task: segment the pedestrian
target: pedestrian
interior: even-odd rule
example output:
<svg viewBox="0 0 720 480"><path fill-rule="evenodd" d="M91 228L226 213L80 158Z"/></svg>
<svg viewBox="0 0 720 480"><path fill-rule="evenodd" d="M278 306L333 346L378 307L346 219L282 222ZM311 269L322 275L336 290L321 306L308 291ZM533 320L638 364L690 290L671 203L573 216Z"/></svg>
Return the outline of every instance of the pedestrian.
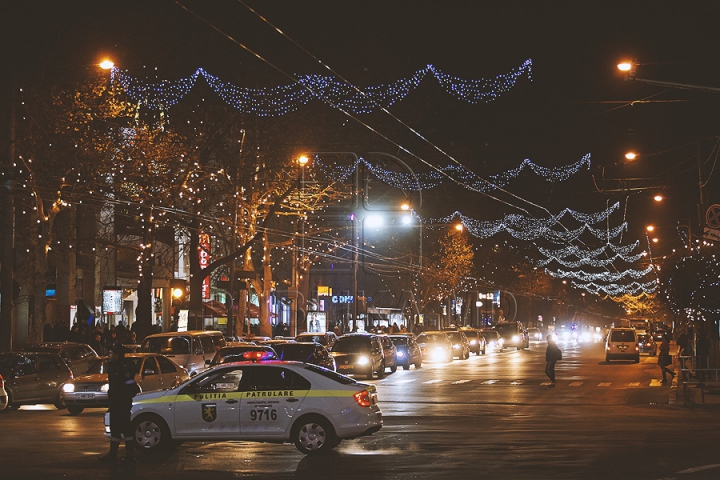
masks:
<svg viewBox="0 0 720 480"><path fill-rule="evenodd" d="M551 381L550 387L555 387L555 366L556 362L562 360L562 355L561 351L554 341L554 336L550 334L547 336L546 363L545 373Z"/></svg>
<svg viewBox="0 0 720 480"><path fill-rule="evenodd" d="M133 398L140 390L135 380L135 368L132 362L125 358L125 349L121 344L117 343L108 347L108 364L107 368L109 389L108 394L110 406L109 408L111 437L110 442L110 451L100 458L101 461L112 465L116 464L119 446L124 437L125 440L125 454L124 461L131 467L135 459L133 432L130 419Z"/></svg>
<svg viewBox="0 0 720 480"><path fill-rule="evenodd" d="M667 375L669 374L671 377L670 381L671 383L675 376L674 372L668 368L667 369L668 365L672 364L672 357L670 353L670 344L668 335L664 335L660 346L658 352L658 365L660 366L662 374L662 384L667 384Z"/></svg>

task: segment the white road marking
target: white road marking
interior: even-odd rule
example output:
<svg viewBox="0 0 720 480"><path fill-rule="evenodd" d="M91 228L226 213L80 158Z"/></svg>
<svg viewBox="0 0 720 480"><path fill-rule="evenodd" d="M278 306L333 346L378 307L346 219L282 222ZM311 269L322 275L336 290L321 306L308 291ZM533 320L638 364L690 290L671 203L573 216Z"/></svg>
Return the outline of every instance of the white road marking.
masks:
<svg viewBox="0 0 720 480"><path fill-rule="evenodd" d="M584 382L571 382L569 385L569 386L574 387L578 387L584 384L582 383Z"/></svg>
<svg viewBox="0 0 720 480"><path fill-rule="evenodd" d="M596 385L599 387L608 387L612 385L612 383L610 382L602 382Z"/></svg>
<svg viewBox="0 0 720 480"><path fill-rule="evenodd" d="M454 385L462 384L470 382L472 380L458 380L451 383Z"/></svg>

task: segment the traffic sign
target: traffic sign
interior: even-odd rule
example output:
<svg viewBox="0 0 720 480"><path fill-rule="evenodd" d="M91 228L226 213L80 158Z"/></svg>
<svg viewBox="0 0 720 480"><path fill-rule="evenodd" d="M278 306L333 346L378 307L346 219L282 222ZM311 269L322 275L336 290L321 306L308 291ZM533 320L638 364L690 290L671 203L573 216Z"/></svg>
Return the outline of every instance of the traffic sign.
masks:
<svg viewBox="0 0 720 480"><path fill-rule="evenodd" d="M720 204L712 204L708 209L706 213L706 225L711 228L715 229L720 228Z"/></svg>

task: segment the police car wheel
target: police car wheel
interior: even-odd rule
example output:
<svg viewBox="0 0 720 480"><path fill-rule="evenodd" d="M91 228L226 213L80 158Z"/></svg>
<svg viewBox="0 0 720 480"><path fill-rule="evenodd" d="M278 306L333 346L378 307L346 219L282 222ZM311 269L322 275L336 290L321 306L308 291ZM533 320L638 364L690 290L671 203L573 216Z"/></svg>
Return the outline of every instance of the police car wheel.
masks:
<svg viewBox="0 0 720 480"><path fill-rule="evenodd" d="M420 359L419 361L414 364L414 365L416 369L421 368L422 364L422 362Z"/></svg>
<svg viewBox="0 0 720 480"><path fill-rule="evenodd" d="M145 415L137 418L133 423L133 438L140 449L149 452L155 452L170 447L172 440L170 435L169 429L162 418L152 415Z"/></svg>
<svg viewBox="0 0 720 480"><path fill-rule="evenodd" d="M391 372L394 373L396 372L398 367L397 362L395 362L391 368Z"/></svg>
<svg viewBox="0 0 720 480"><path fill-rule="evenodd" d="M298 450L304 454L318 454L326 452L332 449L340 443L340 439L337 438L331 424L323 417L311 415L311 416L301 417L294 425L292 431L292 440Z"/></svg>

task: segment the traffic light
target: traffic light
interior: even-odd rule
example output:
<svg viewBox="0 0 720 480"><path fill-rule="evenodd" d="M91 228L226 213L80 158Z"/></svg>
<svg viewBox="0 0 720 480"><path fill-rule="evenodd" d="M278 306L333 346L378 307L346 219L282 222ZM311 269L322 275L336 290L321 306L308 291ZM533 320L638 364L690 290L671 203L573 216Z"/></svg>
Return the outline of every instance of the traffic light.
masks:
<svg viewBox="0 0 720 480"><path fill-rule="evenodd" d="M170 282L170 286L172 301L172 306L182 306L186 303L188 295L188 284L186 280L178 279L172 279Z"/></svg>

